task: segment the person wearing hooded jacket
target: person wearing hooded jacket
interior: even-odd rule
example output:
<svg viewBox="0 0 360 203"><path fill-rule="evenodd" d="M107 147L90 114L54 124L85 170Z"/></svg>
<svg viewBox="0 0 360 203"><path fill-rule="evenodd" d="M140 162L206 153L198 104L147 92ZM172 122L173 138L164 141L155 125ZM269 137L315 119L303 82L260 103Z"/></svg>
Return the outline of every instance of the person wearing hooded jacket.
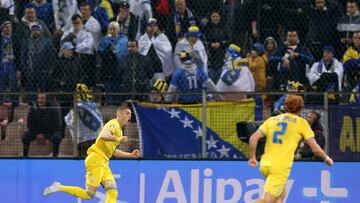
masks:
<svg viewBox="0 0 360 203"><path fill-rule="evenodd" d="M216 92L216 88L213 82L204 71L201 67L197 66L194 62L194 58L192 55L192 50L182 51L178 54L178 56L181 62L181 66L177 68L174 73L169 87L166 93L173 93L177 92L184 93L196 93L194 94L178 94L176 97L176 101L179 103L197 103L201 102L202 97L201 90L205 90L209 92ZM168 102L173 101L174 94L166 94L164 99Z"/></svg>

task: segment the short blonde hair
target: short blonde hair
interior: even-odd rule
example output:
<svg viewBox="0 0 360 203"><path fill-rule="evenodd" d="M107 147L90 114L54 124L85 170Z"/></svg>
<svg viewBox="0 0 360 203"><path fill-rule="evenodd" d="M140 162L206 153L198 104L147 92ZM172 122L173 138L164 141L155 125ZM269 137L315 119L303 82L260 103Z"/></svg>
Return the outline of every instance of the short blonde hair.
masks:
<svg viewBox="0 0 360 203"><path fill-rule="evenodd" d="M108 27L107 34L108 35L110 35L110 29L111 27L115 27L116 31L116 36L117 36L120 30L120 27L118 22L114 21L110 22Z"/></svg>

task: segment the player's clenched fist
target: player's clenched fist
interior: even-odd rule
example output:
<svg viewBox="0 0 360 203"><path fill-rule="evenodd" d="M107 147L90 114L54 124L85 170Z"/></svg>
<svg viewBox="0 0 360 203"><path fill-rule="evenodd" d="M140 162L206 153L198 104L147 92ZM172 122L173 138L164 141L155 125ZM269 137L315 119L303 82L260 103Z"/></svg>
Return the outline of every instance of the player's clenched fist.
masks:
<svg viewBox="0 0 360 203"><path fill-rule="evenodd" d="M135 158L139 158L140 156L140 151L136 149L137 150L133 150L132 152L132 156Z"/></svg>

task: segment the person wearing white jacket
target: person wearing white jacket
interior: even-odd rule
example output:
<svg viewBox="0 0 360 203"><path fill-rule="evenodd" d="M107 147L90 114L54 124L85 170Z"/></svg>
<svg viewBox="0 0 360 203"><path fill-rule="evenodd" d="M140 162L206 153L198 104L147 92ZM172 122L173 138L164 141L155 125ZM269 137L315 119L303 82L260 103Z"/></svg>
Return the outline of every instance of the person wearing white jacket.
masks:
<svg viewBox="0 0 360 203"><path fill-rule="evenodd" d="M61 39L61 47L63 43L67 41L72 42L75 46L75 52L82 54L94 54L94 40L91 34L91 33L86 30L83 29L82 20L80 15L76 14L72 17L72 26L69 30L65 32Z"/></svg>
<svg viewBox="0 0 360 203"><path fill-rule="evenodd" d="M208 55L205 49L205 47L203 43L199 38L201 36L201 32L197 26L191 26L188 28L188 32L186 36L186 37L177 42L175 49L174 59L176 68L180 67L181 63L177 55L179 53L182 51L186 51L193 50L193 53L197 67L201 67L203 68L205 73L208 73Z"/></svg>
<svg viewBox="0 0 360 203"><path fill-rule="evenodd" d="M338 91L341 91L341 89L343 78L344 71L343 66L343 64L335 58L334 57L334 53L335 51L333 47L329 45L323 47L322 52L323 50L323 58L319 61L313 64L310 70L308 71L307 71L306 75L309 80L311 86L315 86L314 85L320 78L324 77L325 73L335 73L337 74L338 84ZM329 84L333 81L328 81Z"/></svg>
<svg viewBox="0 0 360 203"><path fill-rule="evenodd" d="M155 51L157 55L152 57L158 57L160 61L163 74L167 77L171 76L174 71L173 57L172 48L171 44L168 38L164 33L160 32L159 28L157 24L157 20L154 18L150 18L147 22L146 33L142 35L139 41L139 53L144 56L153 55L155 54L151 54L152 47ZM156 62L156 59L152 60Z"/></svg>
<svg viewBox="0 0 360 203"><path fill-rule="evenodd" d="M80 11L84 26L84 29L92 34L94 41L94 47L96 51L97 49L102 37L101 28L100 23L92 16L91 15L91 8L88 2L82 2L80 6Z"/></svg>

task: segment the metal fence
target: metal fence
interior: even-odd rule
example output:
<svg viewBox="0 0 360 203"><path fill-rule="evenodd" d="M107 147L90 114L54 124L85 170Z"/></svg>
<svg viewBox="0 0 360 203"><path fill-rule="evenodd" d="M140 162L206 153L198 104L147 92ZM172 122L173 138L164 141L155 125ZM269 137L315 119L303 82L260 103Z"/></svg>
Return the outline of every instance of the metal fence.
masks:
<svg viewBox="0 0 360 203"><path fill-rule="evenodd" d="M205 91L202 96L203 100L196 104L154 103L130 100L128 104L132 107L134 113L131 121L123 133L130 139L127 143L119 146L120 150L129 151L136 149L141 149L143 158L168 159L246 159L248 155L248 136L267 118L282 107L275 104L283 94L272 93L268 94L263 93L259 94L241 93L247 98L240 101L210 101ZM103 94L94 94L93 110L99 114L86 114L89 106L79 105L79 101L75 100L77 105L59 103L58 97L63 99L64 95L50 93L46 94L40 93L37 97L36 104L23 103L18 106L4 105L0 107L1 136L0 145L0 157L69 157L73 158L86 156L86 149L93 144L101 128L93 129L86 122L88 115L93 117L88 121L105 123L111 119L115 118L117 106L102 105ZM302 93L305 99L305 107L300 115L306 118L317 116L312 126L319 144L338 161L359 161L359 127L360 107L347 102L340 102L333 105L328 99L329 93L316 94ZM317 160L303 142L299 146L297 159L304 160ZM309 96L323 96L323 102L315 104L308 100ZM46 104L42 107L42 102L39 95L46 95ZM131 97L131 95L121 94L111 95L119 97ZM264 143L260 142L258 156ZM59 152L56 151L56 143L59 147ZM74 99L74 95L68 95ZM29 151L25 151L28 145Z"/></svg>

